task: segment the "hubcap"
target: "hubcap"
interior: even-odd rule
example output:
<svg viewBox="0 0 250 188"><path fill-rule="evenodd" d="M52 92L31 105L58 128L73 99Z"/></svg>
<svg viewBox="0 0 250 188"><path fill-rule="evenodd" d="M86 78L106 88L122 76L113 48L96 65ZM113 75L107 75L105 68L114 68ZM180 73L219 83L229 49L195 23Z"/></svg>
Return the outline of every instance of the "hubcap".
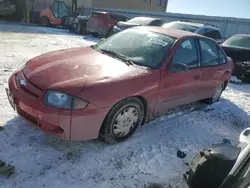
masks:
<svg viewBox="0 0 250 188"><path fill-rule="evenodd" d="M217 100L219 99L223 89L223 86L222 85L217 88L215 93L213 97L213 102L219 101Z"/></svg>
<svg viewBox="0 0 250 188"><path fill-rule="evenodd" d="M115 136L119 137L123 137L129 134L134 127L135 127L138 120L138 112L136 108L132 107L127 107L129 108L126 108L119 113L114 121L113 127L113 131L115 135Z"/></svg>

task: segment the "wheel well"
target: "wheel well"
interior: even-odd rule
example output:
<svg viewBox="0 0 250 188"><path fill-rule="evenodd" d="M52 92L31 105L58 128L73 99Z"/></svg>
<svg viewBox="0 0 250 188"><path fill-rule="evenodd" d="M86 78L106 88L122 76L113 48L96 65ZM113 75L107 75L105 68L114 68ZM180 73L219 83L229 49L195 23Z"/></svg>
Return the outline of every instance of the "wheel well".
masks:
<svg viewBox="0 0 250 188"><path fill-rule="evenodd" d="M228 84L228 80L225 81L223 87L224 85L224 90L225 90Z"/></svg>
<svg viewBox="0 0 250 188"><path fill-rule="evenodd" d="M112 108L117 104L124 100L129 99L127 98L131 98L135 97L133 98L137 98L142 102L144 109L144 115L142 123L142 126L145 122L147 117L148 109L148 105L147 101L144 97L140 96L132 96L132 97L128 97L123 99L119 101L115 104L113 106L106 115L105 118L106 119L104 119L99 131L99 135L103 130L103 126L104 128L103 124L104 126L107 117Z"/></svg>

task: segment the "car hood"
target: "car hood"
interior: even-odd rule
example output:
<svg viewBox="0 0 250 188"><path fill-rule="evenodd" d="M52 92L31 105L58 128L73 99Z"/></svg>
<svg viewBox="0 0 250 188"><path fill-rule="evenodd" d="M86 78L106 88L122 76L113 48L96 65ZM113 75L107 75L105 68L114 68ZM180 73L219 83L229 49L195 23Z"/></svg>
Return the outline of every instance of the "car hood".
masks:
<svg viewBox="0 0 250 188"><path fill-rule="evenodd" d="M130 66L119 60L113 58L109 56L96 51L90 47L82 47L80 48L74 48L66 50L62 50L48 53L37 57L29 61L22 70L26 78L33 84L43 90L52 89L68 93L75 94L82 91L85 87L90 86L96 83L117 81L118 80L131 79L131 77L138 76L149 73L149 70L145 68L133 65Z"/></svg>
<svg viewBox="0 0 250 188"><path fill-rule="evenodd" d="M117 27L121 29L126 29L131 27L140 26L140 24L132 23L130 23L121 21L117 23Z"/></svg>

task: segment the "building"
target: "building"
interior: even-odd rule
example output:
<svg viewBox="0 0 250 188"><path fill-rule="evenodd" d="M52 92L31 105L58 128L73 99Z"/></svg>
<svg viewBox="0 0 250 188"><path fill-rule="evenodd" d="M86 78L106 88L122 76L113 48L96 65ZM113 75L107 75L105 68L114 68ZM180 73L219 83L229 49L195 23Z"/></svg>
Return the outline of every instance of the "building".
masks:
<svg viewBox="0 0 250 188"><path fill-rule="evenodd" d="M39 15L42 10L50 8L53 10L55 15L58 15L69 10L72 12L77 12L83 14L86 9L91 8L102 8L121 9L134 10L147 11L166 12L167 5L169 0L15 0L17 7L17 15L19 15L19 18L25 18L25 20L37 20L34 22L39 22Z"/></svg>
<svg viewBox="0 0 250 188"><path fill-rule="evenodd" d="M75 7L79 10L86 8L113 8L135 10L155 11L160 12L166 12L166 8L167 6L168 0L31 0L32 5L32 9L35 11L40 11L53 5L54 2L57 1L63 2L74 11Z"/></svg>
<svg viewBox="0 0 250 188"><path fill-rule="evenodd" d="M168 4L168 0L78 0L77 3L78 3L77 7L80 8L91 8L114 8L121 9L138 10L153 11L162 12L166 12L167 4Z"/></svg>

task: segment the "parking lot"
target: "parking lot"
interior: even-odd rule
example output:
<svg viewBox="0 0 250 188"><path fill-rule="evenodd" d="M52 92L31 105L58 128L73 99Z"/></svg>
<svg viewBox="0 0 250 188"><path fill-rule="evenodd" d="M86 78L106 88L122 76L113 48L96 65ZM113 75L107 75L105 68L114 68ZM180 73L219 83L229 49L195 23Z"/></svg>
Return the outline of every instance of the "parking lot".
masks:
<svg viewBox="0 0 250 188"><path fill-rule="evenodd" d="M250 84L244 84L233 78L220 101L210 106L200 103L187 106L175 111L169 115L157 119L142 127L131 139L117 145L108 145L96 140L84 142L67 142L46 135L40 131L31 127L13 111L7 99L3 85L7 82L8 76L30 59L40 54L56 50L90 45L96 43L99 39L89 36L74 35L62 29L37 27L8 23L0 23L0 125L5 129L0 132L0 159L16 167L16 173L9 178L0 177L0 186L5 188L14 187L22 187L29 188L33 187L74 188L82 187L87 188L103 188L118 187L122 188L147 187L155 183L164 187L183 187L182 180L182 175L188 167L184 163L188 163L195 153L204 148L221 141L225 138L237 143L240 132L249 125L250 121L250 93ZM178 150L184 151L188 156L184 159L178 158L176 154Z"/></svg>

